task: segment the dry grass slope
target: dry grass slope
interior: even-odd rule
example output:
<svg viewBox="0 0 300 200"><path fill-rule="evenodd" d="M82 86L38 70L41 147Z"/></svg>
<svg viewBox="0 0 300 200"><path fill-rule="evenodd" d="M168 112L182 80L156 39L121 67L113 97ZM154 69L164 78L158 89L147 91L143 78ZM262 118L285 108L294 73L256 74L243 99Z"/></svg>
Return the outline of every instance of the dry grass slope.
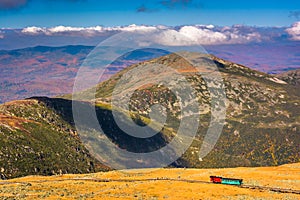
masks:
<svg viewBox="0 0 300 200"><path fill-rule="evenodd" d="M276 199L295 200L300 199L300 194L280 193L265 190L249 189L232 186L213 184L209 184L209 175L217 175L227 177L235 177L244 179L244 184L248 185L265 186L275 188L284 188L288 189L299 190L300 186L300 163L273 167L245 168L209 169L154 169L134 170L105 172L82 175L67 175L46 177L38 176L31 176L4 181L0 182L0 199L100 199L206 199ZM200 181L195 183L183 181L183 179ZM163 180L167 178L172 180Z"/></svg>

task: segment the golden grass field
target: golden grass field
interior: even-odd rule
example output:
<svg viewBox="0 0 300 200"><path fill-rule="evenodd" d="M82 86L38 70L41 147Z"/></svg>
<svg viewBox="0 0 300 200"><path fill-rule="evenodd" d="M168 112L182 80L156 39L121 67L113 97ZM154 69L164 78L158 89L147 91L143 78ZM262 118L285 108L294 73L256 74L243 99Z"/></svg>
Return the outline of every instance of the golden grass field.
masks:
<svg viewBox="0 0 300 200"><path fill-rule="evenodd" d="M0 181L0 199L173 199L219 199L236 199L255 200L261 199L300 200L300 194L284 193L274 192L262 189L252 189L226 185L214 184L209 183L209 176L214 175L232 178L242 178L244 181L244 185L267 186L267 187L300 190L300 163L273 167L243 168L213 169L154 169L114 171L90 174L76 175L62 175L46 177L40 176L31 176L2 181ZM201 182L187 182L183 180L195 180ZM172 180L162 180L167 178Z"/></svg>

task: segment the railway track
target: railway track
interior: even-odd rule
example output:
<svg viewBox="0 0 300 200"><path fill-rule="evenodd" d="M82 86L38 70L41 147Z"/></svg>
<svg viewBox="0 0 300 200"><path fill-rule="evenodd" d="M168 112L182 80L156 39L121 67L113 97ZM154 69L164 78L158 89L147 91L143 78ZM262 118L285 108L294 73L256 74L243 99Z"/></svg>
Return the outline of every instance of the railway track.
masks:
<svg viewBox="0 0 300 200"><path fill-rule="evenodd" d="M212 184L219 185L214 183L206 181L196 180L187 179L159 178L139 179L109 179L89 178L66 178L68 179L48 180L41 180L25 182L0 182L0 185L9 185L14 184L27 185L31 185L31 183L40 183L53 182L74 181L83 181L102 182L135 182L156 181L174 181L178 182L197 183L208 184ZM263 186L259 186L243 184L244 185L227 185L230 187L238 187L242 188L249 189L264 191L268 191L280 193L287 193L296 194L300 195L300 190L289 189L285 188L280 188Z"/></svg>
<svg viewBox="0 0 300 200"><path fill-rule="evenodd" d="M260 186L246 185L242 185L237 187L252 189L261 190L266 190L274 192L282 193L286 193L299 194L300 196L300 190L287 189L283 188L268 187L264 186Z"/></svg>

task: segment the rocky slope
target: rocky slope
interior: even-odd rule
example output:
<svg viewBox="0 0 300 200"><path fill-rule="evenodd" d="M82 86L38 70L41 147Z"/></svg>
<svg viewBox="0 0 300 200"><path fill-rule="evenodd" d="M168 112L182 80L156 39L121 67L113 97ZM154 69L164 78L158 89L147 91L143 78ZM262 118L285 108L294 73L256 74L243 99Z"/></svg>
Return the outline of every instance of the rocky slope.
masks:
<svg viewBox="0 0 300 200"><path fill-rule="evenodd" d="M27 175L32 174L49 175L67 173L86 173L110 169L103 165L93 158L82 144L76 132L72 126L70 121L63 115L60 109L66 109L68 113L72 110L68 110L71 105L70 101L55 99L47 101L47 98L39 98L9 102L0 106L0 175L2 179ZM60 108L55 110L58 106Z"/></svg>
<svg viewBox="0 0 300 200"><path fill-rule="evenodd" d="M116 145L131 152L140 153L150 152L161 148L171 141L178 130L181 119L190 117L188 113L182 115L179 100L173 92L163 85L147 84L135 90L129 104L131 118L138 124L144 126L149 123L149 114L152 106L158 103L166 108L167 121L163 129L156 135L145 139L132 137L123 132L114 121L110 104L112 93L118 82L125 74L131 71L141 74L141 76L134 76L133 81L137 83L145 80L140 67L144 66L148 67L157 64L162 64L180 72L195 90L196 99L200 106L200 121L197 133L190 148L171 166L182 167L222 167L278 165L300 161L299 146L300 148L299 89L275 77L209 55L186 53L189 58L217 66L224 82L227 100L224 102L227 108L225 124L221 135L214 149L200 162L199 157L199 151L207 131L211 117L210 101L212 97L207 86L214 82L214 78L205 80L186 60L174 54L169 55L130 66L113 76L108 80L96 86L96 100L89 97L92 90L88 90L80 94L87 100L92 100L92 102L78 102L85 110L92 109L96 105L96 114L104 134ZM70 97L66 95L65 99L49 98L34 98L0 105L1 120L0 133L1 145L0 153L2 177L13 177L31 174L47 174L89 172L108 169L93 158L82 144L75 130L72 112L72 102L66 99ZM117 94L118 99L123 100L126 93L132 90L130 83L121 85L122 92ZM97 129L86 121L85 130L92 136ZM149 79L156 79L158 74L154 72L146 74ZM165 71L158 76L168 77L170 71ZM124 122L131 121L125 113ZM174 84L180 86L175 79Z"/></svg>
<svg viewBox="0 0 300 200"><path fill-rule="evenodd" d="M288 72L278 74L275 76L282 80L292 85L299 86L300 84L300 69L295 69L297 70L286 71Z"/></svg>
<svg viewBox="0 0 300 200"><path fill-rule="evenodd" d="M191 65L185 60L179 57L175 54L171 54L163 57L129 67L114 76L109 80L96 86L96 102L103 102L110 103L112 92L116 86L121 77L133 70L138 74L144 74L138 71L142 65L149 66L153 63L166 65L182 73L197 92L197 99L200 104L200 119L201 121L197 136L189 150L176 162L176 165L188 167L219 167L242 166L256 166L277 165L292 162L299 162L300 156L299 150L300 128L300 121L299 117L300 107L299 89L275 77L213 56L199 55L200 62L213 62L218 67L224 82L226 95L227 99L225 103L227 108L225 125L223 131L219 140L212 152L203 160L205 162L200 162L198 156L211 116L210 103L211 98L207 86L208 82L213 80L204 80L199 73L195 73ZM162 86L150 84L135 90L131 99L129 107L131 111L145 117L149 117L152 105L159 103L165 107L168 116L166 126L177 132L181 117L178 102L173 92ZM121 92L117 98L122 100L130 92L132 83L143 82L145 77L141 76L134 76L128 84L122 84ZM147 79L155 78L156 74L151 74L147 73ZM88 91L82 96L88 96L90 91ZM192 54L185 56L196 57Z"/></svg>

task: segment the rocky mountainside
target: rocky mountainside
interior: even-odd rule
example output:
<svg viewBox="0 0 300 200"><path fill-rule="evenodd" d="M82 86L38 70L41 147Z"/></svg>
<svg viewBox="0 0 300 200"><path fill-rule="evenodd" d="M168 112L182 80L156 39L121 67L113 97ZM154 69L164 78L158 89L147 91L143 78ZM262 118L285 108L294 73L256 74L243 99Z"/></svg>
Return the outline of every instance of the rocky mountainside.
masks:
<svg viewBox="0 0 300 200"><path fill-rule="evenodd" d="M71 122L65 113L71 113L71 102L59 99L36 98L31 99L15 101L0 105L0 175L2 179L34 174L46 175L50 175L68 173L86 173L110 169L103 165L93 158L87 150L82 144Z"/></svg>
<svg viewBox="0 0 300 200"><path fill-rule="evenodd" d="M295 69L297 70L293 70L278 74L275 76L282 80L292 85L299 86L300 84L300 69Z"/></svg>
<svg viewBox="0 0 300 200"><path fill-rule="evenodd" d="M132 83L143 83L146 77L141 75L144 73L137 70L142 69L146 69L140 66L150 67L152 63L166 65L182 73L197 92L197 99L200 104L200 124L197 135L192 145L188 150L175 164L179 166L190 167L221 167L244 166L254 166L277 165L285 163L300 161L299 145L300 133L300 118L299 120L300 106L299 90L292 85L275 77L213 56L188 54L186 55L192 59L198 58L201 63L213 62L218 67L224 82L226 95L227 99L225 103L227 108L226 115L226 121L221 136L212 152L201 162L198 157L199 152L211 118L210 101L211 99L207 85L210 80L204 80L199 73L195 73L192 66L184 59L174 54L172 54L131 66L115 75L109 80L96 86L96 97L95 101L101 103L110 103L112 93L121 77L133 70L137 74L142 74L139 76L132 76L131 82L122 84L121 88L121 92L117 98L122 100L131 91ZM149 84L135 90L130 101L129 107L132 112L148 118L152 105L159 103L166 108L168 117L165 126L177 132L181 117L178 101L173 93L167 88L160 85L153 85ZM155 78L156 74L145 73L148 79ZM86 91L82 96L89 96L90 91ZM168 76L167 72L162 76Z"/></svg>
<svg viewBox="0 0 300 200"><path fill-rule="evenodd" d="M255 166L279 165L285 163L300 162L300 126L299 109L300 99L299 90L294 86L273 76L250 69L244 66L229 62L210 55L190 53L184 53L187 57L203 63L216 65L223 79L227 100L223 103L227 106L225 123L222 133L215 147L203 160L199 160L199 152L209 126L212 111L210 107L211 96L208 86L214 82L214 78L204 80L191 64L175 53L133 65L119 72L106 81L96 86L96 100L91 97L92 90L87 90L77 95L85 97L85 102L75 102L87 110L95 108L96 115L103 130L98 130L87 122L83 124L87 133L92 137L95 131L101 131L114 143L122 149L137 153L150 152L159 149L169 143L175 136L182 119L192 116L188 113L181 113L180 101L172 91L163 85L158 84L145 84L134 90L133 95L129 102L130 116L124 115L125 124L132 119L137 124L144 126L148 124L152 106L158 103L166 108L165 113L167 120L163 129L157 134L149 138L135 138L123 132L118 126L114 120L110 104L113 91L120 79L131 71L140 74L140 76L133 76L133 82L142 84L146 77L155 80L158 76L154 69L152 74L141 71L143 66L150 67L158 64L162 64L180 72L195 90L196 100L200 106L200 121L196 137L193 139L193 143L181 157L170 165L178 167L194 167L198 168L217 167ZM1 117L0 122L0 168L2 177L13 177L31 174L50 174L90 172L109 169L94 158L83 145L75 129L70 96L65 96L65 99L38 97L4 104L0 106ZM132 90L130 82L121 85L121 92L115 95L122 101L127 93ZM169 71L164 71L158 75L163 78L169 77ZM174 79L173 85L181 86ZM203 73L208 73L204 68ZM190 137L187 131L186 137ZM121 108L119 113L123 113Z"/></svg>

